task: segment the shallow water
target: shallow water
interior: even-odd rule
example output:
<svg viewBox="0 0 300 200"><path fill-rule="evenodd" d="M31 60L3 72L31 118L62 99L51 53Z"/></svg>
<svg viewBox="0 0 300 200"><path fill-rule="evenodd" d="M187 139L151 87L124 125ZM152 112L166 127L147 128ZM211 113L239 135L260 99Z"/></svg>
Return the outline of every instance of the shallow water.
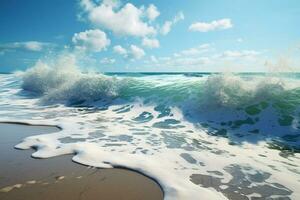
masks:
<svg viewBox="0 0 300 200"><path fill-rule="evenodd" d="M0 75L0 119L42 124L57 125L63 128L62 132L25 138L17 147L24 149L34 146L38 150L31 156L43 158L66 154L74 154L73 160L80 163L99 167L109 168L115 166L127 167L141 172L156 179L163 187L166 199L199 199L204 196L209 199L300 199L300 122L300 80L296 74L287 74L280 76L261 74L140 74L84 74L76 70L54 70L46 66L38 66L23 74Z"/></svg>
<svg viewBox="0 0 300 200"><path fill-rule="evenodd" d="M134 200L138 200L142 199L153 200L163 199L163 194L159 186L152 180L136 172L125 169L99 169L80 165L72 162L70 155L60 156L47 159L34 159L29 157L33 150L24 151L13 149L14 145L21 141L24 137L28 136L58 132L61 130L56 127L44 126L31 126L26 124L0 123L0 139L1 143L0 148L0 200L21 200L25 199L36 200L48 200L83 199L90 200L102 198L109 200L121 199Z"/></svg>

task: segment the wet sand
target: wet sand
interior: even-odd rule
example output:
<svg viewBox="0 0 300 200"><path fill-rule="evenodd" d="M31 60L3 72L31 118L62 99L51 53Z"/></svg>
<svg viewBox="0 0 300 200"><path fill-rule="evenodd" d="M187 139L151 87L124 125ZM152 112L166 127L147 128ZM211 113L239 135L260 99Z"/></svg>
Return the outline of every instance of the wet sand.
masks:
<svg viewBox="0 0 300 200"><path fill-rule="evenodd" d="M37 200L44 199L42 200L54 199L58 200L63 199L74 199L91 200L95 199L112 200L158 200L163 199L163 193L159 185L151 179L139 173L124 169L98 169L77 164L71 161L71 155L57 157L46 159L33 159L30 156L34 150L17 150L13 147L24 138L31 135L43 134L60 131L59 127L43 126L31 126L24 124L0 123L0 200L22 200L26 199Z"/></svg>

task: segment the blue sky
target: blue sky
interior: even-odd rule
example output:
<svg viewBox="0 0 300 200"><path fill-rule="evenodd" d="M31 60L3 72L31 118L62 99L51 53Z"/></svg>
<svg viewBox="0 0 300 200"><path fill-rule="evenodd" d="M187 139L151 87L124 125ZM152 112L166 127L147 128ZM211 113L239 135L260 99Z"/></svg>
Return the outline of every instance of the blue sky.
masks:
<svg viewBox="0 0 300 200"><path fill-rule="evenodd" d="M81 68L88 68L99 71L266 71L273 67L288 69L299 70L299 61L300 31L299 27L300 17L300 2L296 0L208 0L170 1L154 0L150 1L142 0L127 1L109 0L100 1L96 0L43 0L29 0L25 1L13 0L0 0L0 71L4 72L25 69L32 66L39 60L51 60L60 55L69 54L75 55ZM275 65L280 62L280 66Z"/></svg>

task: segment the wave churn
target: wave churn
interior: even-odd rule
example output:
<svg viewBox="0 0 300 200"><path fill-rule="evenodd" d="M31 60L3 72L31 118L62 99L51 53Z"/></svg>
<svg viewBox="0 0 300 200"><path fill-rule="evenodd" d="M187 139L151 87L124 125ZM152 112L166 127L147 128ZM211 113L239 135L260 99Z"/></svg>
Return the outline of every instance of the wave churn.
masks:
<svg viewBox="0 0 300 200"><path fill-rule="evenodd" d="M70 153L74 154L73 160L80 163L100 167L124 166L139 171L157 180L164 189L166 199L192 199L203 198L207 199L262 198L300 198L299 190L300 170L296 163L299 162L300 126L299 120L300 90L300 80L293 74L281 77L262 74L115 74L82 73L76 66L73 56L66 56L51 64L39 62L32 68L22 74L1 75L1 87L8 92L0 94L0 119L6 120L57 125L62 126L62 131L52 134L27 137L15 147L26 149L34 146L37 150L32 156L43 158ZM210 185L204 180L214 180L215 185ZM13 98L14 105L7 106ZM271 190L275 196L270 195Z"/></svg>

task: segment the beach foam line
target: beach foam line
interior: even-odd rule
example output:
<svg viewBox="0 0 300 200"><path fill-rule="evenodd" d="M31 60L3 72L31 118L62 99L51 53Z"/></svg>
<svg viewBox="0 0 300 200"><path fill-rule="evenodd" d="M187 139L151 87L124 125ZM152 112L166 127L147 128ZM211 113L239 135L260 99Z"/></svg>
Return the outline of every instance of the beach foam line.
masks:
<svg viewBox="0 0 300 200"><path fill-rule="evenodd" d="M0 199L11 199L22 196L27 199L46 199L54 195L59 199L73 199L78 197L80 190L84 191L86 199L91 199L98 195L100 197L104 195L111 195L106 198L113 198L117 199L121 197L124 199L127 195L128 200L135 199L142 199L154 200L163 198L163 191L160 185L152 178L141 173L128 168L124 168L115 166L115 169L106 170L92 167L87 168L81 165L73 164L66 160L66 156L61 156L51 159L37 160L27 159L28 152L24 151L24 156L14 156L21 152L5 147L8 145L2 145L1 152L5 152L13 158L18 158L12 162L2 162L1 160L7 158L0 155L1 167L0 174ZM38 124L20 123L7 122L9 123L0 122L0 127L2 131L0 137L2 136L1 142L5 142L9 139L9 144L15 143L26 134L32 136L38 134L44 134L53 131L54 126L47 126L52 129L46 129L46 125L39 126ZM8 170L16 173L1 174ZM20 173L25 170L29 172L22 175ZM118 193L113 192L117 186ZM37 171L28 170L30 168L39 170ZM19 131L23 133L21 136L18 136ZM92 188L85 192L86 188ZM11 180L8 182L4 181L7 179ZM17 164L21 161L21 165ZM73 191L71 193L67 191Z"/></svg>

